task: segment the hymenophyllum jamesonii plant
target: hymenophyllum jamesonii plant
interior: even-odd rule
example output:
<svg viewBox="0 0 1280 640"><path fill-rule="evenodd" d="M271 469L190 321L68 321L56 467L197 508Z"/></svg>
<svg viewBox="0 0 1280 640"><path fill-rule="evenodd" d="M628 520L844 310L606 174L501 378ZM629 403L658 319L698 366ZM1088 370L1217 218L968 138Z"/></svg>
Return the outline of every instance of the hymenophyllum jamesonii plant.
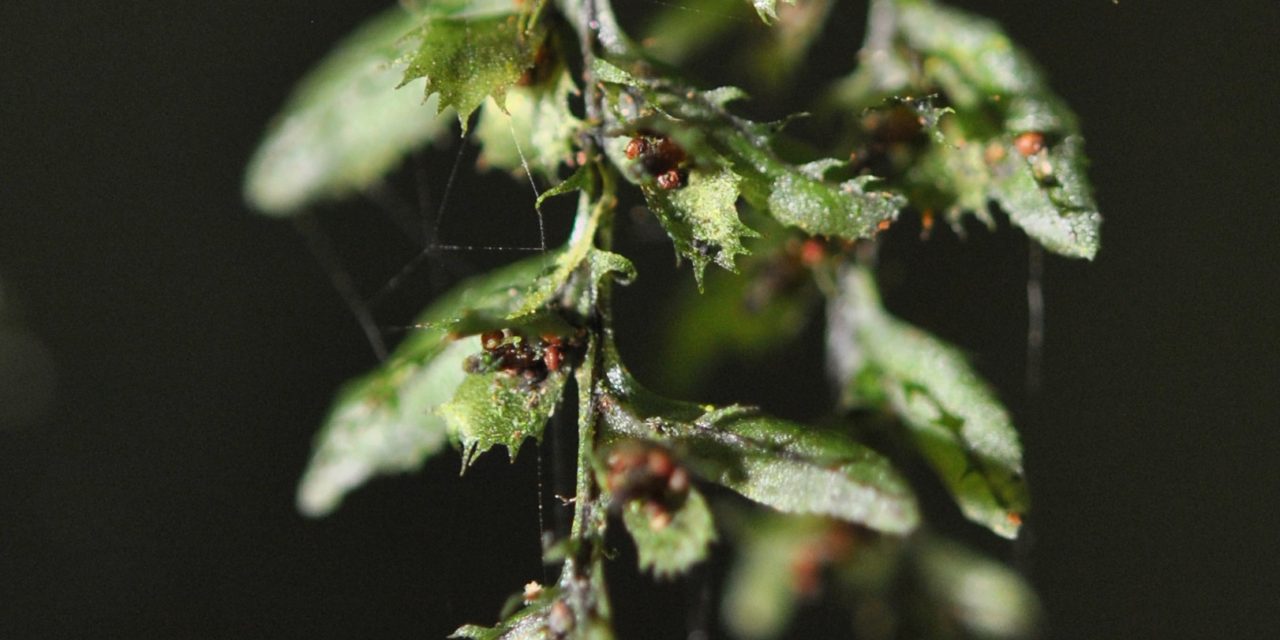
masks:
<svg viewBox="0 0 1280 640"><path fill-rule="evenodd" d="M463 625L454 636L472 638L612 638L604 571L606 528L622 526L635 542L641 569L660 577L679 575L706 558L710 544L729 536L738 555L723 598L724 623L737 637L766 638L783 631L796 604L826 585L852 606L858 636L1019 637L1031 631L1036 607L1029 589L1006 567L925 532L913 488L884 454L858 439L870 423L926 463L966 517L1002 537L1015 539L1029 504L1019 440L1007 412L957 349L889 314L880 302L874 270L877 235L905 213L956 226L969 214L991 226L994 208L1050 252L1090 260L1098 249L1100 220L1084 172L1083 144L1073 115L1049 89L1034 63L993 22L930 0L871 0L866 40L812 107L834 124L825 139L798 145L788 135L786 117L764 123L741 115L742 89L689 85L679 70L708 41L743 22L721 18L747 6L740 0L708 0L702 10L658 13L649 37L634 41L619 25L608 0L420 0L389 8L340 44L300 85L252 160L246 183L247 200L267 215L293 216L319 202L370 189L413 151L450 134L455 116L463 134L481 146L484 164L541 184L537 207L550 197L576 198L576 219L564 246L461 283L422 312L418 326L377 369L343 387L320 434L299 490L299 508L310 516L328 515L352 489L375 475L414 470L450 443L460 449L464 471L480 455L501 444L514 456L525 439L542 440L552 413L577 410L576 480L571 531L545 552L562 570L553 584L529 583L492 626ZM748 349L792 331L806 314L825 304L829 371L841 391L833 422L824 426L796 424L748 406L714 406L661 398L632 376L614 344L611 291L637 277L633 264L613 250L614 219L625 192L639 193L702 289L709 266L733 273L683 310L695 339L676 347L703 353L725 346ZM768 86L802 65L835 0L750 1L769 29L742 64L757 64ZM701 335L698 323L731 314L737 318ZM764 506L746 511L732 493Z"/></svg>

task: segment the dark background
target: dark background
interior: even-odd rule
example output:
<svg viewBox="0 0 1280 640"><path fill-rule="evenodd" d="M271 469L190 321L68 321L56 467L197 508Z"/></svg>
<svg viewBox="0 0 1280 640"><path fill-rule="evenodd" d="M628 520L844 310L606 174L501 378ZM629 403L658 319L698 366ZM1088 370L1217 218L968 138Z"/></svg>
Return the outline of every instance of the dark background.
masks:
<svg viewBox="0 0 1280 640"><path fill-rule="evenodd" d="M462 621L491 622L504 596L539 575L532 455L513 466L491 454L459 482L455 457L433 461L422 474L370 484L327 520L307 521L293 511L293 490L334 387L374 363L358 328L292 226L247 212L238 195L244 162L292 84L336 39L383 3L329 0L203 3L59 3L10 0L0 4L0 273L7 326L25 326L27 340L4 342L0 434L0 637L442 637ZM1037 57L1083 121L1105 223L1103 251L1092 265L1049 257L1045 284L1048 302L1043 401L1028 403L1022 391L1024 242L1015 232L975 233L965 246L945 232L929 244L887 253L900 278L888 294L895 309L965 347L1019 414L1036 503L1026 543L1004 552L1026 568L1044 601L1051 638L1269 637L1280 623L1276 509L1280 498L1280 311L1275 167L1280 7L1275 1L1005 3L956 2L997 18ZM369 292L414 253L368 202L326 213L324 224L361 288ZM800 347L721 386L720 394L750 401L762 392L781 410L799 414L787 371L809 352ZM667 637L632 625L651 607L680 602L679 584L648 590L632 579L613 588L626 638ZM457 186L454 233L485 226L485 203L529 194L478 179ZM636 332L660 322L639 287L620 295ZM623 343L641 375L661 387L661 366L637 337ZM640 265L652 296L671 278L668 249ZM421 300L405 294L379 317L384 324L402 323ZM39 419L10 419L29 408L52 383L54 396ZM451 154L424 158L438 188Z"/></svg>

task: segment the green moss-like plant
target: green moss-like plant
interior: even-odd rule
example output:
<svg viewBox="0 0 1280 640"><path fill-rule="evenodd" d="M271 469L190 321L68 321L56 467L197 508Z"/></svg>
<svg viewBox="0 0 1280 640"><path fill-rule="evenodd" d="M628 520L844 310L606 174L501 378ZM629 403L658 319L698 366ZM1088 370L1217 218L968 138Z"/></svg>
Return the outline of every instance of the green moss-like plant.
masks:
<svg viewBox="0 0 1280 640"><path fill-rule="evenodd" d="M572 532L547 548L562 570L555 584L529 586L494 626L463 625L455 638L608 638L613 636L604 570L606 529L620 525L635 539L641 569L665 578L687 572L721 539L740 554L724 595L725 627L739 638L769 638L783 632L797 603L825 585L853 610L857 637L1025 637L1034 631L1036 598L1015 572L927 532L912 486L890 458L859 438L863 421L888 431L934 473L966 517L1003 538L1016 538L1030 505L1018 436L1008 412L955 348L890 315L880 304L874 269L877 235L907 211L957 226L969 214L990 225L994 207L1050 252L1090 260L1098 251L1100 221L1085 174L1083 144L1074 116L1046 84L1034 63L992 22L931 0L870 0L867 39L812 108L834 124L829 136L800 147L787 138L785 113L769 123L747 119L734 106L748 96L734 87L695 87L679 74L683 64L712 36L740 26L713 18L719 12L756 12L776 35L744 65L777 55L770 83L803 60L830 13L832 0L717 0L708 14L654 17L663 30L637 44L623 32L607 0L421 0L390 8L344 42L301 84L251 163L244 194L259 211L281 217L300 214L316 202L371 188L410 151L438 140L455 116L482 148L481 163L542 182L544 198L577 194L577 222L563 248L464 282L427 308L416 331L376 370L343 388L321 433L299 491L298 508L312 517L331 513L348 492L375 474L414 470L451 442L463 451L463 466L500 443L514 456L525 439L541 440L551 414L576 409L578 446ZM725 349L749 349L799 332L807 315L827 309L828 369L842 392L831 422L799 425L748 406L716 406L671 400L651 392L631 375L614 346L612 288L636 277L630 260L613 252L614 217L624 189L641 196L703 288L704 280L729 283L679 304L691 322L739 314L731 330L709 335L692 330L672 346L696 364ZM752 511L716 503L731 492L761 505Z"/></svg>

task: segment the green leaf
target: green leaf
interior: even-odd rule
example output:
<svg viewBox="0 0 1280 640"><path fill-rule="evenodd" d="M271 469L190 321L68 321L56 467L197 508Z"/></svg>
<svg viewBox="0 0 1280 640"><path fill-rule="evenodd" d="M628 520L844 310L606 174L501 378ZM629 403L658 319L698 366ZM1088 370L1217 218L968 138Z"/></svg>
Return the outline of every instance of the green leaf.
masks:
<svg viewBox="0 0 1280 640"><path fill-rule="evenodd" d="M513 462L521 442L531 437L540 441L547 421L558 406L568 372L561 370L548 373L546 379L532 384L518 376L501 371L468 375L457 389L451 401L439 408L439 412L446 422L451 434L460 441L463 451L463 472L481 454L498 444L505 445Z"/></svg>
<svg viewBox="0 0 1280 640"><path fill-rule="evenodd" d="M740 177L726 169L711 171L693 169L688 176L688 184L674 190L667 190L650 183L643 183L642 190L649 207L672 239L679 254L692 262L695 278L701 287L705 266L712 261L728 271L736 271L734 261L736 256L751 253L742 246L743 239L760 236L739 220L736 207Z"/></svg>
<svg viewBox="0 0 1280 640"><path fill-rule="evenodd" d="M502 620L492 627L464 625L451 634L449 638L469 638L473 640L613 640L613 635L609 621L609 603L603 589L603 575L602 556L596 555L591 561L591 578L585 580L574 574L573 560L565 562L561 575L555 586L530 583L523 592L509 598L500 615Z"/></svg>
<svg viewBox="0 0 1280 640"><path fill-rule="evenodd" d="M537 276L541 260L526 260L463 283L436 302L418 318L423 329L410 334L378 369L344 386L315 441L315 451L300 484L297 500L299 509L308 516L323 516L335 509L345 494L374 475L410 471L419 468L425 459L438 452L447 440L445 422L434 411L450 399L464 379L463 359L480 349L478 339L452 340L450 334L456 320L472 309L492 304L495 299L501 300L514 287L525 286Z"/></svg>
<svg viewBox="0 0 1280 640"><path fill-rule="evenodd" d="M444 423L432 413L436 407L448 400L463 378L463 359L479 348L478 338L449 343L433 356L417 364L398 366L395 375L384 370L349 384L340 392L336 404L317 440L316 448L302 481L298 496L299 510L310 516L323 516L335 509L345 493L364 482L373 475L416 470L424 460L440 450L445 441Z"/></svg>
<svg viewBox="0 0 1280 640"><path fill-rule="evenodd" d="M605 82L639 89L646 103L637 108L633 94L615 91L610 94L611 113L623 129L635 132L656 132L674 140L690 155L689 166L706 171L727 169L741 178L736 186L749 203L765 211L780 222L811 234L853 239L871 237L881 222L895 217L904 200L891 193L869 188L870 177L828 182L825 174L846 163L829 158L796 166L782 159L772 150L773 140L784 123L756 123L730 114L726 105L745 96L741 90L729 86L707 91L685 89L668 82L644 80L611 65L597 62L596 69L606 72L598 76ZM616 147L610 156L618 167L635 166L621 159ZM635 171L623 172L634 181L647 184ZM682 240L673 234L677 246Z"/></svg>
<svg viewBox="0 0 1280 640"><path fill-rule="evenodd" d="M518 594L512 597L506 608L522 606L509 614L503 613L504 619L492 627L485 627L477 625L464 625L453 632L448 638L465 638L473 640L546 640L557 636L551 632L550 618L552 609L560 601L558 616L563 619L566 608L560 598L561 590L555 587L540 588L534 601L525 603L523 594ZM557 620L557 624L562 624L563 620Z"/></svg>
<svg viewBox="0 0 1280 640"><path fill-rule="evenodd" d="M413 91L394 91L399 73L395 64L408 50L402 38L416 26L416 18L397 6L369 20L341 43L300 82L252 158L244 182L244 197L255 209L270 215L289 216L316 202L365 190L387 173L411 150L429 142L448 127L448 119L435 116L437 101L432 98L424 109L421 97Z"/></svg>
<svg viewBox="0 0 1280 640"><path fill-rule="evenodd" d="M919 516L911 489L883 457L866 447L834 432L821 431L763 415L755 409L737 406L719 408L672 401L653 394L634 381L611 348L606 354L608 365L606 380L600 382L606 439L636 438L658 442L673 449L696 475L737 492L750 499L788 513L826 515L891 533L906 533L917 527Z"/></svg>
<svg viewBox="0 0 1280 640"><path fill-rule="evenodd" d="M871 273L860 269L851 269L842 275L842 296L834 301L835 325L853 328L858 360L841 366L847 378L844 402L848 407L874 400L858 389L872 384L907 426L919 451L942 480L968 518L1007 538L1015 538L1030 501L1023 476L1021 445L1007 413L982 380L970 369L962 355L953 347L890 316L881 306Z"/></svg>
<svg viewBox="0 0 1280 640"><path fill-rule="evenodd" d="M1065 256L1092 259L1099 249L1101 219L1087 179L1082 137L1074 115L1050 89L1041 71L1026 53L1014 45L995 22L933 1L883 2L861 58L868 60L841 86L841 102L852 113L904 102L917 109L925 128L935 135L924 142L919 159L905 175L887 176L891 185L900 187L918 208L944 211L954 224L963 213L972 212L990 225L987 203L995 201L1013 222L1047 249ZM935 108L929 96L936 96L948 109Z"/></svg>
<svg viewBox="0 0 1280 640"><path fill-rule="evenodd" d="M641 501L633 500L624 507L622 520L637 546L639 567L643 571L652 571L656 577L670 577L683 572L705 559L710 543L717 539L712 515L703 497L696 489L690 488L687 497L679 509L675 510L670 521L660 528L653 527Z"/></svg>
<svg viewBox="0 0 1280 640"><path fill-rule="evenodd" d="M524 171L525 167L547 178L555 178L560 166L573 158L576 137L583 123L570 110L569 96L577 90L567 69L558 64L550 79L541 84L511 87L506 94L505 111L488 106L483 109L475 133L484 146L479 161L482 166L512 171Z"/></svg>
<svg viewBox="0 0 1280 640"><path fill-rule="evenodd" d="M890 192L866 190L869 179L851 179L835 185L822 181L823 169L816 162L790 171L779 171L772 182L768 203L770 213L782 223L799 228L811 234L853 239L873 236L881 222L895 218L904 201Z"/></svg>
<svg viewBox="0 0 1280 640"><path fill-rule="evenodd" d="M1003 170L998 172L992 188L992 197L1009 216L1011 221L1049 250L1064 256L1092 259L1100 246L1101 217L1096 208L1087 179L1082 137L1072 135L1065 138L1034 157L1026 160L1011 154Z"/></svg>
<svg viewBox="0 0 1280 640"><path fill-rule="evenodd" d="M555 256L554 267L523 294L518 303L510 306L508 320L519 321L527 317L536 317L539 311L549 308L557 297L567 288L574 290L561 298L560 306L584 316L589 312L588 307L594 302L597 284L605 277L615 277L621 284L629 284L636 276L636 270L630 261L619 255L594 248L594 240L601 217L607 209L602 201L593 202L589 194L582 192L579 199L578 214L567 245ZM588 170L583 168L564 182L541 196L539 204L543 198L586 186ZM570 279L584 262L587 266L587 279L574 282Z"/></svg>
<svg viewBox="0 0 1280 640"><path fill-rule="evenodd" d="M958 544L933 537L925 537L916 551L916 565L922 585L932 600L938 604L934 608L946 612L963 628L975 638L1011 639L1031 637L1034 633L1039 615L1039 604L1032 589L1018 574L1002 564L977 554Z"/></svg>
<svg viewBox="0 0 1280 640"><path fill-rule="evenodd" d="M534 63L547 34L545 23L539 22L528 30L522 29L520 17L514 3L505 3L506 11L501 10L502 3L484 2L447 2L428 6L424 22L415 34L420 43L411 55L401 85L419 78L426 78L426 95L440 93L439 108L452 107L456 109L465 134L471 113L491 95L499 108L505 110L506 93Z"/></svg>

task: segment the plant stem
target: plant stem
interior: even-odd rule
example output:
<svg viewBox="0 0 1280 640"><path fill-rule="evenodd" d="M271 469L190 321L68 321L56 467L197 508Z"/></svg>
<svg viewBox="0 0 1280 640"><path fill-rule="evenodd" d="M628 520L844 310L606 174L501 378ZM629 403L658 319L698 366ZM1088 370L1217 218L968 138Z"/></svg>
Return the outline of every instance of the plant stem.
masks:
<svg viewBox="0 0 1280 640"><path fill-rule="evenodd" d="M596 399L596 384L604 375L604 347L611 338L612 322L611 280L607 277L596 279L587 260L582 267L588 286L590 305L587 321L588 337L586 354L575 375L578 389L578 444L574 517L570 532L571 552L566 560L561 579L580 629L609 618L609 607L603 572L603 539L606 522L599 500L599 488L595 480L594 466L599 416ZM557 4L578 32L583 62L582 76L588 131L583 141L583 151L600 182L583 188L579 210L580 221L574 227L592 235L590 241L595 249L609 251L613 243L613 214L616 207L616 186L618 181L614 168L601 158L603 118L603 95L592 70L598 47L612 54L626 46L607 0L562 0Z"/></svg>

